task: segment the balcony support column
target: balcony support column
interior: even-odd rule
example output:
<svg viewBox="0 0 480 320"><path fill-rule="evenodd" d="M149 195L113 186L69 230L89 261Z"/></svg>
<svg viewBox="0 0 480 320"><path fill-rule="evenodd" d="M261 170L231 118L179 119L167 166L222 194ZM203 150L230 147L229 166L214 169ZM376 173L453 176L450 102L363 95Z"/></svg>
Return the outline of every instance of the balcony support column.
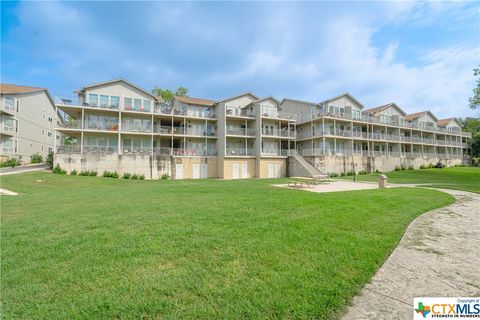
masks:
<svg viewBox="0 0 480 320"><path fill-rule="evenodd" d="M80 153L83 154L84 137L84 135L83 130L81 133L81 142L80 149Z"/></svg>
<svg viewBox="0 0 480 320"><path fill-rule="evenodd" d="M53 133L54 137L54 147L53 149L55 154L57 151L57 142L56 144L57 139L57 135L55 129ZM55 110L54 123L54 127L56 127L58 123L57 119L58 109L56 104L55 106Z"/></svg>
<svg viewBox="0 0 480 320"><path fill-rule="evenodd" d="M117 152L120 156L121 155L123 154L123 150L121 138L122 124L122 114L119 108L118 115L118 135L117 140L118 138L117 145Z"/></svg>

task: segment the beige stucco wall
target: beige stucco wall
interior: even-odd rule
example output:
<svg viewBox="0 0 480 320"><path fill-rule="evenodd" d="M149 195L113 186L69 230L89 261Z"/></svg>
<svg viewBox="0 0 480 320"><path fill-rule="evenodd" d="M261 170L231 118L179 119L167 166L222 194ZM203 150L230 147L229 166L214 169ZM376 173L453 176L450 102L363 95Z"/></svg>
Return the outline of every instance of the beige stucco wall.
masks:
<svg viewBox="0 0 480 320"><path fill-rule="evenodd" d="M285 177L286 176L286 172L287 166L286 159L282 158L262 158L258 161L259 165L259 178L268 178L268 165L271 164L280 164L280 173L281 177Z"/></svg>
<svg viewBox="0 0 480 320"><path fill-rule="evenodd" d="M239 167L239 175L242 179L242 164L247 164L247 173L248 173L246 178L255 178L256 172L256 159L252 158L225 158L222 160L223 166L222 170L224 179L233 179L233 165L238 163Z"/></svg>
<svg viewBox="0 0 480 320"><path fill-rule="evenodd" d="M193 179L193 164L208 164L208 178L218 178L218 167L217 169L218 163L217 158L209 157L173 157L172 168L172 176L171 174L172 179L177 179L176 164L183 164L183 179Z"/></svg>

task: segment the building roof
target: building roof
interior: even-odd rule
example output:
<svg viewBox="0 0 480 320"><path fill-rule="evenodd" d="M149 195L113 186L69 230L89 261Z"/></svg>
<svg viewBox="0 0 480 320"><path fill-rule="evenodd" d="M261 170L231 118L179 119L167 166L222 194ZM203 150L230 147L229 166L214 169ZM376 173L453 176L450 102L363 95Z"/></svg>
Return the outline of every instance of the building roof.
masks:
<svg viewBox="0 0 480 320"><path fill-rule="evenodd" d="M187 104L197 105L206 106L213 106L215 103L215 101L213 100L199 98L195 98L186 96L175 96L174 99Z"/></svg>
<svg viewBox="0 0 480 320"><path fill-rule="evenodd" d="M267 96L269 97L263 97L265 98L258 99L254 101L255 103L260 102L267 100L271 100L275 102L277 104L281 103L278 100L272 96Z"/></svg>
<svg viewBox="0 0 480 320"><path fill-rule="evenodd" d="M297 102L298 103L307 104L312 106L316 106L317 104L313 102L311 102L295 99L287 98L285 98L279 103L282 104L287 101Z"/></svg>
<svg viewBox="0 0 480 320"><path fill-rule="evenodd" d="M349 98L359 105L363 110L364 107L365 106L349 93L347 92L346 92L331 98L330 98L326 100L319 102L319 104L330 102L338 99L345 96Z"/></svg>
<svg viewBox="0 0 480 320"><path fill-rule="evenodd" d="M411 121L419 118L423 116L428 113L435 121L439 121L438 120L433 114L431 111L427 110L428 111L423 111L411 114L406 115L406 120Z"/></svg>
<svg viewBox="0 0 480 320"><path fill-rule="evenodd" d="M85 89L103 85L118 82L123 82L131 86L156 99L156 97L151 93L141 88L126 80L122 78L117 78L119 79L115 79L107 81L87 85L79 89L74 91L75 93L79 93L84 91Z"/></svg>
<svg viewBox="0 0 480 320"><path fill-rule="evenodd" d="M40 87L25 86L21 85L9 84L1 83L0 86L0 93L5 94L12 94L27 93L46 90L48 89Z"/></svg>
<svg viewBox="0 0 480 320"><path fill-rule="evenodd" d="M452 121L456 121L458 124L458 120L454 117L450 117L452 118L441 119L437 121L437 125L442 127L446 126Z"/></svg>
<svg viewBox="0 0 480 320"><path fill-rule="evenodd" d="M258 100L259 98L257 96L250 92L245 92L245 93L231 97L217 101L215 102L217 103L226 102L240 97L249 95L250 96L255 100Z"/></svg>
<svg viewBox="0 0 480 320"><path fill-rule="evenodd" d="M55 105L53 100L47 88L39 87L26 86L22 85L9 84L1 83L0 86L0 93L3 94L15 94L30 93L35 92L44 91L49 99L53 106Z"/></svg>
<svg viewBox="0 0 480 320"><path fill-rule="evenodd" d="M406 116L406 114L396 103L392 102L390 103L376 107L364 110L363 113L374 114L385 110L390 107L394 107L395 108L399 111L405 116Z"/></svg>

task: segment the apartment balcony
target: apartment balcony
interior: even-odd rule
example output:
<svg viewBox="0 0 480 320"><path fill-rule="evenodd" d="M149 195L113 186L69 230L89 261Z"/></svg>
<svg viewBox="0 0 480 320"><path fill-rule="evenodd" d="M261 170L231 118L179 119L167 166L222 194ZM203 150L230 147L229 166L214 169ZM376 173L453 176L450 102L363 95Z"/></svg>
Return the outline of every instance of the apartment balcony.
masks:
<svg viewBox="0 0 480 320"><path fill-rule="evenodd" d="M229 128L227 127L226 131L226 135L243 136L255 136L255 130L251 129L239 128L241 127L235 128Z"/></svg>
<svg viewBox="0 0 480 320"><path fill-rule="evenodd" d="M153 148L153 150L154 155L175 156L217 156L217 151L215 150L210 150L190 148L180 148L161 147L157 147Z"/></svg>
<svg viewBox="0 0 480 320"><path fill-rule="evenodd" d="M137 106L127 105L123 105L122 111L132 111L137 112L150 113L152 112L152 108L149 106ZM115 108L118 109L118 106Z"/></svg>
<svg viewBox="0 0 480 320"><path fill-rule="evenodd" d="M79 120L74 120L76 121L68 122L60 122L56 124L57 129L82 129L82 122Z"/></svg>
<svg viewBox="0 0 480 320"><path fill-rule="evenodd" d="M423 142L421 137L419 137L413 136L411 141L414 143L421 143Z"/></svg>
<svg viewBox="0 0 480 320"><path fill-rule="evenodd" d="M5 113L11 115L15 115L15 106L13 105L8 104L3 100L2 99L0 106L0 110Z"/></svg>
<svg viewBox="0 0 480 320"><path fill-rule="evenodd" d="M2 147L1 149L3 154L13 154L14 152L14 148L12 147Z"/></svg>
<svg viewBox="0 0 480 320"><path fill-rule="evenodd" d="M3 123L0 123L0 133L6 135L13 136L15 134L16 130L16 128L14 126Z"/></svg>
<svg viewBox="0 0 480 320"><path fill-rule="evenodd" d="M444 140L436 140L436 144L439 145L443 145L441 146L446 145L447 145L447 142Z"/></svg>
<svg viewBox="0 0 480 320"><path fill-rule="evenodd" d="M273 129L263 128L262 133L263 136L280 137L293 138L295 137L294 133L286 128L280 129Z"/></svg>
<svg viewBox="0 0 480 320"><path fill-rule="evenodd" d="M423 143L428 144L435 144L435 140L434 139L424 138L423 139Z"/></svg>
<svg viewBox="0 0 480 320"><path fill-rule="evenodd" d="M85 124L84 130L91 130L110 131L118 131L119 128L118 123L111 122L97 121L86 121Z"/></svg>
<svg viewBox="0 0 480 320"><path fill-rule="evenodd" d="M194 148L172 148L172 155L175 156L217 156L217 151L215 150L198 149Z"/></svg>
<svg viewBox="0 0 480 320"><path fill-rule="evenodd" d="M198 128L187 128L187 130L185 132L186 135L200 136L211 137L216 137L216 132L209 128L200 128L196 127Z"/></svg>
<svg viewBox="0 0 480 320"><path fill-rule="evenodd" d="M200 118L216 119L216 115L215 112L212 110L204 110L198 109L200 110L195 110L179 111L178 115L182 115L187 117ZM174 110L174 114L176 111L177 110Z"/></svg>
<svg viewBox="0 0 480 320"><path fill-rule="evenodd" d="M400 140L404 142L412 142L412 137L408 136L400 136Z"/></svg>
<svg viewBox="0 0 480 320"><path fill-rule="evenodd" d="M255 156L255 149L251 148L242 148L228 147L227 145L225 156Z"/></svg>
<svg viewBox="0 0 480 320"><path fill-rule="evenodd" d="M262 149L261 155L264 156L281 156L283 157L288 156L288 149L269 149L271 150L266 149Z"/></svg>
<svg viewBox="0 0 480 320"><path fill-rule="evenodd" d="M83 148L83 153L102 154L110 154L117 153L119 149L115 146L109 146L89 145L84 145ZM82 149L80 145L76 144L77 145L70 145L58 146L57 149L57 153L62 154L77 153L81 153Z"/></svg>
<svg viewBox="0 0 480 320"><path fill-rule="evenodd" d="M185 129L184 127L172 126L163 126L155 125L153 128L153 133L166 134L173 134L184 135L185 133Z"/></svg>
<svg viewBox="0 0 480 320"><path fill-rule="evenodd" d="M246 109L238 108L231 108L227 107L226 110L226 116L229 117L240 117L251 118L255 118L255 114Z"/></svg>

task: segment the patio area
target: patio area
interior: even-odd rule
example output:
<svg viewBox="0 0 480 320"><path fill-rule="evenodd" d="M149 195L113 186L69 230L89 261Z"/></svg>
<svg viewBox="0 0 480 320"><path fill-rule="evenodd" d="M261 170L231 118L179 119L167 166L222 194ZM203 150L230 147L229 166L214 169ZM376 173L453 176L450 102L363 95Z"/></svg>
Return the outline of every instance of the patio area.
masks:
<svg viewBox="0 0 480 320"><path fill-rule="evenodd" d="M378 189L378 183L360 182L346 181L334 180L326 183L308 186L290 186L287 184L277 184L273 186L291 189L299 189L312 192L322 193L329 192L350 191L361 190ZM388 185L387 188L398 187L398 185Z"/></svg>

